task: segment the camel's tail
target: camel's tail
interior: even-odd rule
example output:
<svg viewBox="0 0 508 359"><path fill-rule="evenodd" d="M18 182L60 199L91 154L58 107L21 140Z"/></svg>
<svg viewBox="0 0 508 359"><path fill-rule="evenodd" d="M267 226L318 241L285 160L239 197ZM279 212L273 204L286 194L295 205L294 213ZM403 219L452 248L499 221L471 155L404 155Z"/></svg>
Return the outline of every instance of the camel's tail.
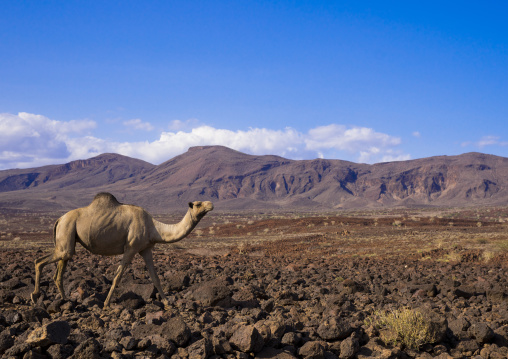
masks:
<svg viewBox="0 0 508 359"><path fill-rule="evenodd" d="M58 219L57 220L54 225L53 232L53 240L55 246L56 244L56 232L58 224L60 220L60 218Z"/></svg>

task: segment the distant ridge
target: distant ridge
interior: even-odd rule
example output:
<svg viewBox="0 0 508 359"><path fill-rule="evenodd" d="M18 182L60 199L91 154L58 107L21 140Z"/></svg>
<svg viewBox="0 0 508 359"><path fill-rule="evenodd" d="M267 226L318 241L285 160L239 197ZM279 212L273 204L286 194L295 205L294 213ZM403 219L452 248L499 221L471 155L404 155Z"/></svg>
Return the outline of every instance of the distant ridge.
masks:
<svg viewBox="0 0 508 359"><path fill-rule="evenodd" d="M121 202L138 204L153 212L160 212L179 208L190 200L213 200L218 209L295 209L370 208L382 207L508 205L508 158L480 153L468 153L456 156L439 156L406 161L381 163L370 165L338 160L317 159L313 160L292 160L270 155L260 156L250 155L220 146L191 147L186 153L175 157L157 166L143 161L116 154L104 154L89 159L75 161L62 165L56 165L27 169L16 169L0 171L0 206L7 208L46 210L64 210L88 204L97 192L108 191L114 194Z"/></svg>

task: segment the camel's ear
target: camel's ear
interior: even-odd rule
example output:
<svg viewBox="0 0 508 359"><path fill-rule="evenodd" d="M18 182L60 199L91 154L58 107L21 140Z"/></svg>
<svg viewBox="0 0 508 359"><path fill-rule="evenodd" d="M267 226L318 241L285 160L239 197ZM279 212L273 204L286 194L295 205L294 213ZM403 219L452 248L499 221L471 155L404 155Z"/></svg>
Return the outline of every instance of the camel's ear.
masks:
<svg viewBox="0 0 508 359"><path fill-rule="evenodd" d="M188 204L191 209L193 208L194 204L191 202L188 203Z"/></svg>

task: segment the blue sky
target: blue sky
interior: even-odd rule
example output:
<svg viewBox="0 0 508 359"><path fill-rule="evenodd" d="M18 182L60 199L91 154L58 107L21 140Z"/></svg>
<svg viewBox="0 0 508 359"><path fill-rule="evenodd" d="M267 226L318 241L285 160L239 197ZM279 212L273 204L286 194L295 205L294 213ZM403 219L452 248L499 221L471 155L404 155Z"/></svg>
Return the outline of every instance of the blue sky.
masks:
<svg viewBox="0 0 508 359"><path fill-rule="evenodd" d="M225 145L251 154L275 154L294 159L333 158L368 163L455 154L476 151L508 157L508 3L504 1L481 2L330 1L3 1L0 25L0 169L62 163L107 152L119 153L158 164L196 145Z"/></svg>

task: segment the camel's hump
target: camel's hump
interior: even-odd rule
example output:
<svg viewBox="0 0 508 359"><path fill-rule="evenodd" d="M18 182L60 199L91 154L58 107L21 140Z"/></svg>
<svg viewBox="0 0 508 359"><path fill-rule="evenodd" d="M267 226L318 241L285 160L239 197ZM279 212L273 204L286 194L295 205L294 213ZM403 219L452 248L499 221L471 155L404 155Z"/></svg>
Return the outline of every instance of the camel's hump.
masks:
<svg viewBox="0 0 508 359"><path fill-rule="evenodd" d="M117 200L115 196L114 196L110 193L104 192L102 192L97 194L94 198L91 204L115 205L120 205L121 203Z"/></svg>

